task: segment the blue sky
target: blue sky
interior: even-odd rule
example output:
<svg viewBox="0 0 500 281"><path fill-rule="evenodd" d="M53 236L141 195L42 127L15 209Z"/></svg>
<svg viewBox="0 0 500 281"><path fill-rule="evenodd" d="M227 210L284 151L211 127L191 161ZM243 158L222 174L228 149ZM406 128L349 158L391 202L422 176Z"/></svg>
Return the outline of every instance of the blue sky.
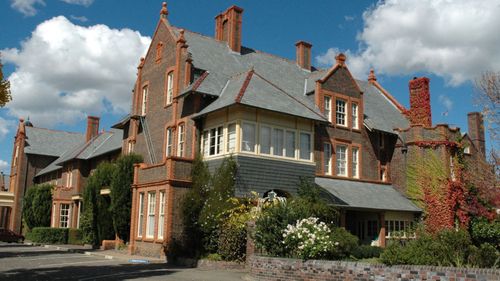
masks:
<svg viewBox="0 0 500 281"><path fill-rule="evenodd" d="M348 55L347 65L358 79L366 79L369 68L374 67L379 82L404 105L408 106L408 80L415 76L428 76L431 80L433 124L449 123L467 130L466 112L481 110L474 106L472 80L485 70L500 71L499 37L494 29L500 25L500 2L496 0L473 1L389 0L382 2L365 0L353 1L222 1L170 1L168 19L173 25L211 36L214 32L214 16L234 4L244 8L242 45L295 60L295 41L304 40L313 44L313 64L323 68L330 67L337 52L342 51ZM35 126L81 132L85 130L86 114L102 116L101 127L107 129L129 110L131 89L135 79L135 67L146 49L158 20L162 1L51 0L8 0L0 2L0 46L5 76L11 80L14 101L0 111L0 169L9 172L13 141L19 117L30 118Z"/></svg>

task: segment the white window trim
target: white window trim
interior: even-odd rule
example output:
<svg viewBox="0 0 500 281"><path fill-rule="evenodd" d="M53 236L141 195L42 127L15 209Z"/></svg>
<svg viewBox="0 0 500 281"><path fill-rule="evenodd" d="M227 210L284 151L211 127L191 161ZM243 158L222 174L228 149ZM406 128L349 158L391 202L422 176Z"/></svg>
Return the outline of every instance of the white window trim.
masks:
<svg viewBox="0 0 500 281"><path fill-rule="evenodd" d="M226 151L228 153L235 153L237 150L238 134L238 130L239 126L238 126L237 122L230 122L224 125L225 142L224 143L224 151ZM234 147L232 151L231 151L229 146L230 142L230 136L229 127L232 125L234 125Z"/></svg>
<svg viewBox="0 0 500 281"><path fill-rule="evenodd" d="M324 163L323 164L323 168L327 167L327 168L324 172L324 174L328 175L332 175L333 154L332 151L332 144L328 142L324 142L323 145L323 158ZM330 148L329 149L329 157L327 154L325 150L326 147ZM328 156L328 159L324 158Z"/></svg>
<svg viewBox="0 0 500 281"><path fill-rule="evenodd" d="M166 157L169 157L173 155L173 127L169 127L166 131L166 140L165 153Z"/></svg>
<svg viewBox="0 0 500 281"><path fill-rule="evenodd" d="M361 178L360 177L360 166L359 168L360 162L360 148L356 146L352 146L351 149L351 154L350 152L351 160L350 166L351 168L351 177L357 179ZM357 151L356 156L356 161L354 161L354 151ZM354 163L356 163L356 166L354 170L354 167ZM356 175L354 175L353 171L356 171Z"/></svg>
<svg viewBox="0 0 500 281"><path fill-rule="evenodd" d="M331 122L332 122L332 97L330 96L325 95L324 98L324 111L328 121ZM327 101L328 99L328 103L327 105Z"/></svg>
<svg viewBox="0 0 500 281"><path fill-rule="evenodd" d="M344 127L348 127L348 109L349 103L347 100L340 98L336 98L335 101L335 124L338 126ZM344 112L342 112L338 111L337 105L337 101L342 101L344 104ZM344 124L339 123L338 121L337 114L343 114L344 118Z"/></svg>
<svg viewBox="0 0 500 281"><path fill-rule="evenodd" d="M358 103L354 102L351 102L351 116L352 128L355 129L359 129L359 107ZM352 109L356 108L356 114L353 113L354 110Z"/></svg>
<svg viewBox="0 0 500 281"><path fill-rule="evenodd" d="M207 158L214 157L225 154L226 148L225 140L226 140L225 136L227 125L225 124L220 124L215 126L209 127L203 130L201 134L201 141L202 151L203 157ZM210 145L211 133L210 133L214 128L216 133L215 138L215 143L216 141L214 154L210 155ZM217 153L217 140L219 136L218 134L218 130L221 126L222 128L222 141L219 148L219 153ZM208 145L209 146L205 147L204 142L205 142L205 138L204 136L205 132L208 132L207 137Z"/></svg>
<svg viewBox="0 0 500 281"><path fill-rule="evenodd" d="M137 224L137 237L141 238L143 233L142 232L142 226L144 222L144 193L139 193L139 208Z"/></svg>
<svg viewBox="0 0 500 281"><path fill-rule="evenodd" d="M259 124L256 122L242 120L240 128L240 151L241 153L250 154L258 154L259 142ZM245 124L253 125L255 129L254 140L254 146L253 151L247 151L243 150L243 138L244 140L243 128Z"/></svg>
<svg viewBox="0 0 500 281"><path fill-rule="evenodd" d="M167 75L166 77L167 81L166 105L170 105L173 101L173 93L174 75L174 71L170 71Z"/></svg>
<svg viewBox="0 0 500 281"><path fill-rule="evenodd" d="M298 142L296 142L296 151L297 159L302 161L306 161L310 162L314 161L314 153L313 148L314 138L314 134L311 132L301 130L297 130L297 134L296 137L298 140ZM302 159L300 156L300 150L301 146L300 137L301 133L308 134L310 138L309 137L310 142L309 149L310 153L309 159Z"/></svg>
<svg viewBox="0 0 500 281"><path fill-rule="evenodd" d="M164 235L163 236L164 231L165 217L165 210L166 200L165 191L159 191L160 195L159 200L160 200L159 211L158 226L157 235L158 239L163 239Z"/></svg>
<svg viewBox="0 0 500 281"><path fill-rule="evenodd" d="M344 177L348 177L349 161L349 145L341 143L337 143L335 146L336 161L335 162L335 175L337 176ZM345 154L344 152L345 158L343 159L345 164L344 169L344 174L341 174L338 168L339 168L338 164L340 159L339 156L339 154L337 148L340 147L344 147L345 149Z"/></svg>
<svg viewBox="0 0 500 281"><path fill-rule="evenodd" d="M146 232L146 238L154 238L155 218L156 218L155 214L156 208L156 193L154 192L148 192L148 206L147 211Z"/></svg>
<svg viewBox="0 0 500 281"><path fill-rule="evenodd" d="M185 137L186 135L185 130L186 128L184 124L182 124L178 126L178 131L177 150L177 156L180 157L184 157L185 151Z"/></svg>
<svg viewBox="0 0 500 281"><path fill-rule="evenodd" d="M70 208L70 204L66 203L60 203L59 206L59 228L69 228L70 224L70 213L71 215ZM66 208L67 214L65 215L63 215L63 210L65 210L66 209L62 207L65 206L67 206L67 210ZM63 217L67 217L65 224L66 224L64 227L63 222L62 217L63 219Z"/></svg>
<svg viewBox="0 0 500 281"><path fill-rule="evenodd" d="M148 93L149 90L147 85L146 84L143 88L142 86L141 96L142 94L141 105L141 115L144 116L146 115L146 109L147 105Z"/></svg>

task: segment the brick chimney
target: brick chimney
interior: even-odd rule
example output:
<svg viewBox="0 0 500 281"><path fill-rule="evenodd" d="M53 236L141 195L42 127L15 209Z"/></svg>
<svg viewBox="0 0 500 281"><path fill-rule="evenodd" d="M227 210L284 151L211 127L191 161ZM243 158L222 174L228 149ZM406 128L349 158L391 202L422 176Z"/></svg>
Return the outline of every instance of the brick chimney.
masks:
<svg viewBox="0 0 500 281"><path fill-rule="evenodd" d="M425 77L417 78L416 77L409 81L410 103L410 109L407 113L409 117L411 125L422 125L425 127L431 127L432 125L431 109L430 96L429 83L429 79Z"/></svg>
<svg viewBox="0 0 500 281"><path fill-rule="evenodd" d="M486 155L485 146L485 134L483 116L480 112L469 112L468 115L468 134L477 150L484 155Z"/></svg>
<svg viewBox="0 0 500 281"><path fill-rule="evenodd" d="M99 124L100 118L98 117L92 116L88 116L87 119L86 139L86 143L94 137L98 135L99 131Z"/></svg>
<svg viewBox="0 0 500 281"><path fill-rule="evenodd" d="M295 44L296 48L296 59L297 65L298 65L302 68L310 71L311 69L311 52L312 44L309 43L304 41L300 41Z"/></svg>
<svg viewBox="0 0 500 281"><path fill-rule="evenodd" d="M215 39L227 42L230 48L235 52L241 53L241 43L242 21L242 17L243 9L236 6L232 6L224 12L220 14L215 17L216 24L215 31Z"/></svg>

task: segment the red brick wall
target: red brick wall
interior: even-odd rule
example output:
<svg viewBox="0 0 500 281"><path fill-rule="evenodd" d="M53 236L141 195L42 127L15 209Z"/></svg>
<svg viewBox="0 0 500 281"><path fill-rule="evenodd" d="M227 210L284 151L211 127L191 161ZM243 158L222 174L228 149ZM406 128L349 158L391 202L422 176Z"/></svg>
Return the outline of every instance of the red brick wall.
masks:
<svg viewBox="0 0 500 281"><path fill-rule="evenodd" d="M310 260L306 261L291 259L253 256L248 259L250 272L249 275L258 280L272 281L277 280L292 280L296 281L301 280L313 281L340 280L355 280L359 281L382 280L393 281L398 280L467 280L471 281L480 280L500 280L500 270L496 269L477 269L425 266L391 266L366 264L355 262Z"/></svg>

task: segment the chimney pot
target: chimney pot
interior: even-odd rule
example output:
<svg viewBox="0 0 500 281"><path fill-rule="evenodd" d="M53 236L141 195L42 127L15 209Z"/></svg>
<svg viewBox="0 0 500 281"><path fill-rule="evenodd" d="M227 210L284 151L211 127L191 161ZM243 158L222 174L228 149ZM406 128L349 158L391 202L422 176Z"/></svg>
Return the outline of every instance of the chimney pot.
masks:
<svg viewBox="0 0 500 281"><path fill-rule="evenodd" d="M429 78L424 77L418 78L416 77L409 81L410 103L410 109L408 113L411 125L422 125L425 127L431 127L432 125L431 107L430 100Z"/></svg>
<svg viewBox="0 0 500 281"><path fill-rule="evenodd" d="M100 118L95 116L88 116L87 119L86 139L86 142L90 141L93 138L98 135L99 131L99 124Z"/></svg>
<svg viewBox="0 0 500 281"><path fill-rule="evenodd" d="M311 52L312 44L309 43L304 41L299 41L295 44L296 48L296 63L302 68L307 70L311 70Z"/></svg>

